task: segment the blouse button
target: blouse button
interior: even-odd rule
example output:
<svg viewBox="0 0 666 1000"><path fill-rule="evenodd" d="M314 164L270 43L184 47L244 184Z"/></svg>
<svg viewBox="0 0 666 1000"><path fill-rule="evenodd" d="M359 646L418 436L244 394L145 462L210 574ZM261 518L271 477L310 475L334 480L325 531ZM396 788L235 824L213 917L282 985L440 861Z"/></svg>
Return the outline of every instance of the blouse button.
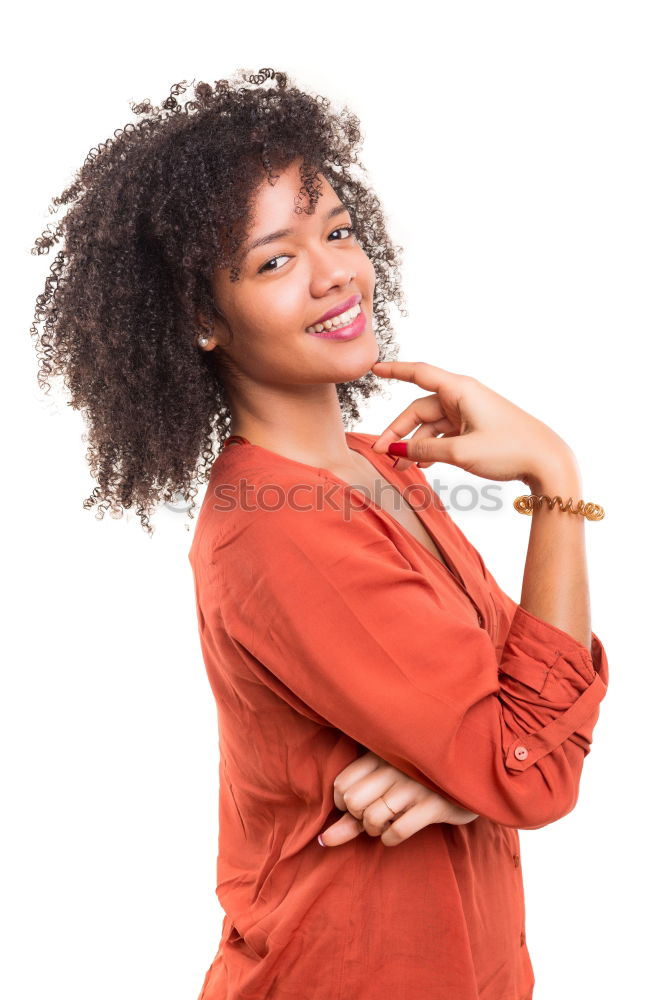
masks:
<svg viewBox="0 0 666 1000"><path fill-rule="evenodd" d="M522 930L520 936L520 944L522 947L525 943L525 934L524 930Z"/></svg>
<svg viewBox="0 0 666 1000"><path fill-rule="evenodd" d="M519 865L520 859L519 855L515 854L513 857L514 862L514 866L517 868Z"/></svg>
<svg viewBox="0 0 666 1000"><path fill-rule="evenodd" d="M478 611L477 614L478 621L480 625L483 623L483 618L482 616Z"/></svg>
<svg viewBox="0 0 666 1000"><path fill-rule="evenodd" d="M514 751L515 757L520 760L524 760L528 755L528 750L523 746L517 746Z"/></svg>

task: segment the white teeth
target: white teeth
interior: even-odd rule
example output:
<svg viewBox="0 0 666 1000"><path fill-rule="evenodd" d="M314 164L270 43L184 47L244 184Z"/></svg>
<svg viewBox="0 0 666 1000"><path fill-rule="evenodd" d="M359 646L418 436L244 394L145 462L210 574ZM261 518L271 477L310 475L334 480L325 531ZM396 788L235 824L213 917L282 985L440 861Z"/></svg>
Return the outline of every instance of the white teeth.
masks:
<svg viewBox="0 0 666 1000"><path fill-rule="evenodd" d="M337 326L342 326L349 322L351 313L349 309L348 311L339 314L324 322L324 326L328 329Z"/></svg>
<svg viewBox="0 0 666 1000"><path fill-rule="evenodd" d="M325 330L329 330L344 326L350 323L361 311L361 307L359 304L333 318L306 328L306 332L314 332L319 333Z"/></svg>

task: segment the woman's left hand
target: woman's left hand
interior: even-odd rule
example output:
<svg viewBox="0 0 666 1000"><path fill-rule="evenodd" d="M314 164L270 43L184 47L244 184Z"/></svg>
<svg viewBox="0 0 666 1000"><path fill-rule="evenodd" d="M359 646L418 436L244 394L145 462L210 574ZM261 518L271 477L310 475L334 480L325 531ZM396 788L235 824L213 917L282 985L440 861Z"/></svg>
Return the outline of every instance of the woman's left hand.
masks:
<svg viewBox="0 0 666 1000"><path fill-rule="evenodd" d="M414 780L370 751L352 762L338 774L334 782L334 799L337 809L346 810L345 815L320 834L326 847L338 846L353 839L365 830L370 836L380 837L385 846L396 846L430 824L445 822L461 826L476 819L478 815L451 802Z"/></svg>

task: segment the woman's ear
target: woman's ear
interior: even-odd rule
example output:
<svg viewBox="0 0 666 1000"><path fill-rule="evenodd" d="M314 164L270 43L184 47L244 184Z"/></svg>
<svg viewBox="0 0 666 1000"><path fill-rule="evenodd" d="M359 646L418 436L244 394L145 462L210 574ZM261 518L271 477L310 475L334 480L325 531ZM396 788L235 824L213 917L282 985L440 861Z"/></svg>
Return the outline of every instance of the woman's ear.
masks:
<svg viewBox="0 0 666 1000"><path fill-rule="evenodd" d="M195 314L197 323L196 343L202 350L212 350L217 345L214 337L214 324L209 320L205 319L200 311L196 310Z"/></svg>

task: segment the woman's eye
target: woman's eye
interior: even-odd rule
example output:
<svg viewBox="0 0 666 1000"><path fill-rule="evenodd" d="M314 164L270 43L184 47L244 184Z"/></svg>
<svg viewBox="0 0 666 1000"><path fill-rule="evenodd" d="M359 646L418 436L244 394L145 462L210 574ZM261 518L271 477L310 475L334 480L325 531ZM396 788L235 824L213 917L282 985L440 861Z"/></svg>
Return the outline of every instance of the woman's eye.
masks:
<svg viewBox="0 0 666 1000"><path fill-rule="evenodd" d="M333 235L333 233L345 230L353 234L355 230L354 231L354 226L350 225L349 226L337 227L339 228L335 230L329 235Z"/></svg>
<svg viewBox="0 0 666 1000"><path fill-rule="evenodd" d="M279 270L279 267L268 267L274 262L284 257L288 257L288 255L279 255L273 258L272 258L260 267L258 273L260 273ZM328 237L333 236L336 232L346 231L353 235L355 232L354 226L350 225L349 226L339 227L331 232Z"/></svg>
<svg viewBox="0 0 666 1000"><path fill-rule="evenodd" d="M278 260L282 257L286 257L288 255L280 255L275 257L268 261L259 269L259 273L269 270L275 271L280 268L271 268L268 266L274 262L274 261Z"/></svg>

